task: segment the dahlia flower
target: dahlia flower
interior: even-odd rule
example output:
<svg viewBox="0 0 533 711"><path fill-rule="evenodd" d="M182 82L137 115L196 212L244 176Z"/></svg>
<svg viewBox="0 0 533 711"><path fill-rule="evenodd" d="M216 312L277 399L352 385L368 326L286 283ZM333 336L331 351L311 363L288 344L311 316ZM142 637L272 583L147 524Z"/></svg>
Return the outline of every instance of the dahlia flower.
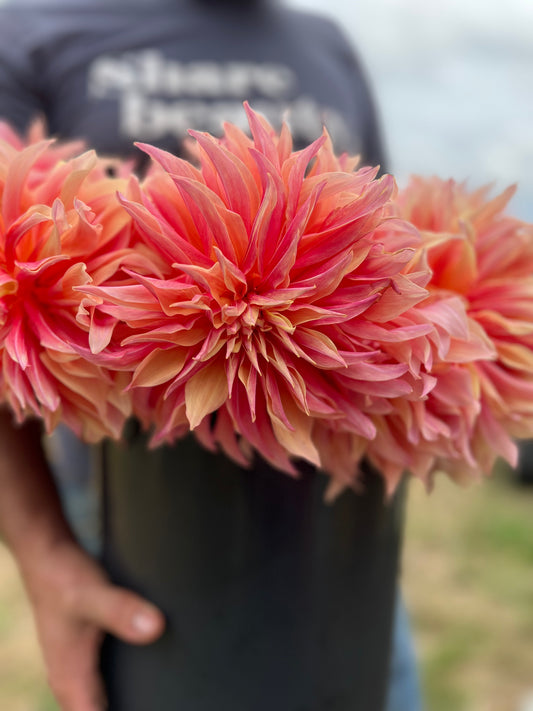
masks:
<svg viewBox="0 0 533 711"><path fill-rule="evenodd" d="M453 295L460 300L468 316L470 331L485 339L494 355L463 364L459 359L437 369L437 384L424 402L418 405L426 419L431 418L442 431L439 438L445 449L432 465L432 470L443 469L459 479L478 477L481 472L489 472L499 455L515 466L517 454L513 438L533 435L533 227L505 214L504 210L514 191L513 186L491 200L488 188L472 191L452 180L415 177L398 197L397 208L402 218L409 220L420 230L432 275L429 285L430 301Z"/></svg>
<svg viewBox="0 0 533 711"><path fill-rule="evenodd" d="M109 179L106 174L107 164L90 152L75 156L80 144L55 145L52 141L38 141L40 128L35 128L28 146L4 125L0 125L0 356L2 364L0 379L0 399L9 404L20 421L29 415L41 416L50 432L61 419L87 441L94 441L106 434L118 437L124 420L131 408L129 395L123 393L126 378L90 362L85 357L90 351L89 330L91 324L87 309L81 305L88 297L75 290L78 286L111 278L118 268L129 241L130 219L115 198L116 190L125 188L125 181ZM93 324L92 338L97 340L99 323Z"/></svg>
<svg viewBox="0 0 533 711"><path fill-rule="evenodd" d="M16 152L20 152L29 146L44 142L48 142L48 149L42 152L36 157L31 169L27 176L27 186L31 190L38 186L46 177L47 173L51 170L61 161L65 161L83 153L86 146L82 140L59 141L50 140L45 121L38 117L29 126L25 136L20 135L6 122L0 120L0 141L12 147Z"/></svg>
<svg viewBox="0 0 533 711"><path fill-rule="evenodd" d="M115 319L123 367L132 367L131 387L135 412L147 427L154 425L153 445L176 439L192 429L209 448L218 446L242 464L249 460L253 448L282 471L296 473L292 460L300 457L328 471L345 483L353 483L365 445L377 435L376 419L390 411L398 398L420 398L436 385L427 373L433 350L446 354L452 332L467 318L448 304L425 317L415 315L417 305L427 299L430 273L422 258L415 269L408 270L419 248L419 235L410 225L389 215L396 187L391 175L376 179L377 168L355 169L357 160L334 155L327 132L304 151L294 152L287 126L277 136L266 122L247 108L252 138L228 123L222 140L191 130L197 145L198 167L153 147L141 145L155 163L141 187L132 184L121 202L133 220L138 237L167 270L140 273L134 265L127 271L133 283L84 287L84 292L100 302L92 308L99 319ZM332 432L346 443L332 457L328 442ZM119 354L112 348L100 352L101 362L119 361Z"/></svg>
<svg viewBox="0 0 533 711"><path fill-rule="evenodd" d="M291 134L285 125L279 135L247 106L251 137L227 123L221 140L192 130L197 166L146 144L140 146L153 160L143 182L130 175L129 164L100 159L92 152L80 154L80 144L46 141L42 124L35 124L24 141L5 124L0 125L0 396L21 420L30 414L43 418L49 431L62 420L87 441L119 436L126 417L133 412L152 433L152 446L173 441L193 430L200 441L246 466L256 451L281 471L297 475L296 459L304 459L332 475L328 496L357 483L358 465L364 456L383 474L390 494L406 469L429 483L440 468L460 480L490 469L497 455L516 462L515 437L532 436L533 425L533 227L503 214L512 188L490 201L486 188L472 193L455 182L416 178L398 195L392 176L377 177L377 168L357 168L357 159L335 155L327 132L305 150L293 152Z"/></svg>

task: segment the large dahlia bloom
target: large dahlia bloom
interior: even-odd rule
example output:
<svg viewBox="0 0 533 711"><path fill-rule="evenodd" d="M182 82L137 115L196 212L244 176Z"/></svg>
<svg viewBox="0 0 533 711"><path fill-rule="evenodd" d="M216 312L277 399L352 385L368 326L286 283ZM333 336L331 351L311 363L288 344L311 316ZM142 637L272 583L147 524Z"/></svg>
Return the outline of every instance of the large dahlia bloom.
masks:
<svg viewBox="0 0 533 711"><path fill-rule="evenodd" d="M76 287L112 278L119 267L129 241L130 219L116 199L116 191L125 188L125 181L107 178L107 163L98 160L92 152L76 155L80 144L55 145L52 141L38 141L40 129L34 129L28 146L4 125L0 127L0 356L1 360L0 399L9 404L20 421L30 414L41 417L50 431L61 419L86 440L93 441L107 434L117 437L131 408L129 395L123 393L124 377L89 362L85 356L91 352L89 338L90 314L81 302L87 299ZM95 322L92 339L98 339L98 326Z"/></svg>
<svg viewBox="0 0 533 711"><path fill-rule="evenodd" d="M445 458L460 460L470 457L469 432L480 409L479 394L472 386L469 369L475 362L494 359L494 349L486 336L468 316L461 299L453 294L432 291L425 250L419 248L402 273L420 279L430 290L425 299L409 310L377 323L360 323L358 330L360 336L379 341L384 349L397 360L408 364L411 390L396 397L374 402L372 418L376 431L375 437L366 442L360 435L340 430L333 425L321 426L319 435L325 461L333 461L342 473L331 485L328 495L335 496L348 483L353 466L354 451L365 457L385 479L388 495L392 494L406 471L429 483L439 461ZM375 239L391 241L391 221L386 221L374 233ZM423 325L429 330L422 335L414 336Z"/></svg>
<svg viewBox="0 0 533 711"><path fill-rule="evenodd" d="M444 339L429 318L418 318L410 313L427 297L428 267L421 258L416 269L407 270L419 246L419 235L411 226L388 216L395 185L391 175L376 180L377 168L355 170L356 160L335 156L326 133L304 151L293 152L290 134L285 126L278 137L266 122L248 109L252 139L230 124L221 140L194 131L199 167L149 146L141 146L156 162L140 189L133 184L123 202L142 241L168 268L152 275L132 267L128 272L134 284L87 286L84 292L102 301L94 310L100 320L115 319L114 343L119 343L124 368L134 365L131 385L136 413L147 426L154 425L153 444L174 440L192 429L208 447L220 446L228 455L244 464L253 448L278 468L294 473L292 458L303 458L349 483L353 480L365 445L354 444L354 436L366 444L376 436L375 417L387 412L398 397L419 397L435 384L425 373L431 348L447 349L448 331L462 318L439 311ZM330 458L329 432L348 443ZM118 353L111 347L99 354L118 363Z"/></svg>
<svg viewBox="0 0 533 711"><path fill-rule="evenodd" d="M431 300L453 295L460 300L468 316L470 330L486 340L493 352L493 357L476 359L471 363L453 363L437 369L437 384L421 407L443 429L441 440L448 448L434 464L433 469L441 468L460 479L476 476L483 472L490 472L496 458L501 456L514 465L516 461L515 437L531 437L533 433L533 227L505 214L504 210L515 189L511 188L490 200L488 187L470 192L464 184L433 178L426 179L415 177L398 197L397 204L400 216L409 220L420 230L433 276L428 286ZM470 405L477 402L477 410Z"/></svg>

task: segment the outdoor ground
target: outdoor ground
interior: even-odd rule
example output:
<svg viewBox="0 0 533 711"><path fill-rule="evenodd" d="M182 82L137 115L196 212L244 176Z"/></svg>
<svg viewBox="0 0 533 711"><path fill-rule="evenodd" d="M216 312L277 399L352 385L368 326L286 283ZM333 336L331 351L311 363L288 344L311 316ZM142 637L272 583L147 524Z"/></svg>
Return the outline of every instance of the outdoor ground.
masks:
<svg viewBox="0 0 533 711"><path fill-rule="evenodd" d="M502 471L490 480L466 490L458 488L443 477L438 480L436 490L430 498L416 481L411 486L404 560L404 586L409 607L413 615L429 711L521 711L525 698L533 693L533 488L517 487L509 472Z"/></svg>
<svg viewBox="0 0 533 711"><path fill-rule="evenodd" d="M458 488L443 477L438 479L435 493L429 497L418 482L412 482L410 491L403 571L405 595L413 617L428 711L520 711L524 698L533 692L533 488L516 487L509 472L502 471L489 481L466 490ZM39 659L31 619L11 558L0 545L0 710L5 711L52 711L56 708L45 690L44 675Z"/></svg>

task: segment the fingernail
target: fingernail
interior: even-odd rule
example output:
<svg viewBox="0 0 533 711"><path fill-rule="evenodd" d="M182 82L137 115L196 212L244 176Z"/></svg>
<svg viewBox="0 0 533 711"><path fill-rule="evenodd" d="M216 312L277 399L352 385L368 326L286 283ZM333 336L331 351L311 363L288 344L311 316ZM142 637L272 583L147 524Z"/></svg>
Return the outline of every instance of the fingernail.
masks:
<svg viewBox="0 0 533 711"><path fill-rule="evenodd" d="M155 622L152 616L143 612L138 612L133 616L132 621L132 625L137 632L144 634L152 633L155 628Z"/></svg>

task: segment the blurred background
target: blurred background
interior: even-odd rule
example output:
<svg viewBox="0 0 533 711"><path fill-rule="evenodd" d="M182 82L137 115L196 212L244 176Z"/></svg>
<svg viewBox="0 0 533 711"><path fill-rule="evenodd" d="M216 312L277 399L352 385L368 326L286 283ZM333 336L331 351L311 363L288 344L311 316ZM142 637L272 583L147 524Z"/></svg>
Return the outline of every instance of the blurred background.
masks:
<svg viewBox="0 0 533 711"><path fill-rule="evenodd" d="M530 127L533 114L533 1L509 0L502 4L476 0L329 0L327 14L339 21L356 46L366 66L381 113L391 169L403 185L411 172L467 179L472 187L491 182L498 190L515 181L520 185L510 209L515 215L533 223L533 132ZM512 473L502 466L488 481L464 491L441 477L430 497L416 481L411 484L403 566L403 585L413 624L428 711L533 711L533 487L519 485ZM0 545L0 708L9 711L52 711L56 708L47 693L30 614L10 555ZM291 0L294 6L322 12L323 0Z"/></svg>
<svg viewBox="0 0 533 711"><path fill-rule="evenodd" d="M329 0L326 13L340 22L358 50L367 69L381 112L391 169L402 184L410 173L436 174L444 178L468 179L473 187L492 182L496 188L519 182L519 190L512 205L513 214L533 222L533 132L530 125L533 112L533 3L529 0L508 0L498 3L468 0ZM320 0L291 0L294 6L321 12L325 4Z"/></svg>

